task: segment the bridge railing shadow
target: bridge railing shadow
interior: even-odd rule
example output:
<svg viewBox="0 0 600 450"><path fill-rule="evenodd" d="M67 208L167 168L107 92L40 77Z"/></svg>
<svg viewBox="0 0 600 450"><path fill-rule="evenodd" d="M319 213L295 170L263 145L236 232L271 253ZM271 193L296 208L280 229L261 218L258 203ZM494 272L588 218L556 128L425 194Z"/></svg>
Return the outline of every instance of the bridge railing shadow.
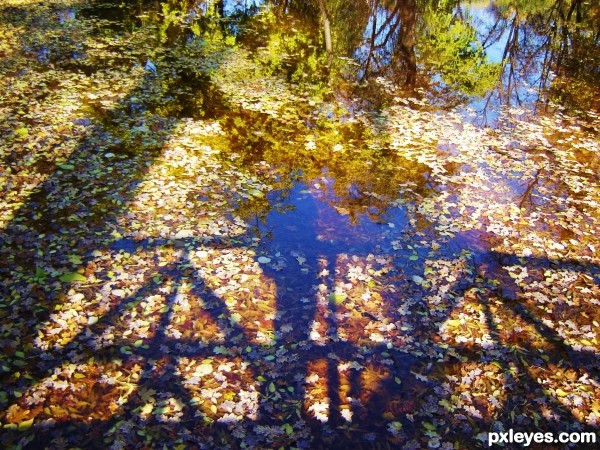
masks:
<svg viewBox="0 0 600 450"><path fill-rule="evenodd" d="M526 257L491 250L479 244L471 248L466 244L474 235L483 240L483 233L467 231L467 238L458 239L469 255L469 273L465 277L479 280L452 287L450 291L456 300L444 317L459 331L450 332L442 318L444 324L434 338L434 342L441 343L440 353L449 347L451 355L444 363L428 365L423 372L431 379L443 383L456 378L458 391L448 390L444 402L461 394L466 388L460 385L476 366L499 372L503 379L503 387L495 400L471 398L484 383L485 376L481 372L468 382L472 384L473 391L467 390L469 400L462 400L463 405L471 405L476 408L468 412L457 405L445 407L448 421L462 434L474 427L453 417L467 415L472 424L478 424L483 431L504 431L510 428L531 431L571 432L575 430L598 431L593 421L586 421L568 397L577 396L575 381L597 387L600 382L600 357L594 347L578 344L576 339L565 337L561 328L563 322L571 319L577 323L583 316L586 323L593 320L593 313L599 300L596 296L600 277L600 266L589 261L566 258ZM546 311L533 294L542 288L535 282L543 282L548 272L570 272L578 275L569 289L580 283L584 287L596 289L581 299L581 305ZM461 329L471 336L470 319L479 325L482 341L460 343ZM530 276L527 283L517 282L509 271L511 266L528 269ZM558 370L572 378L561 380L552 377ZM548 301L562 303L555 297L550 297ZM548 376L555 384L550 388ZM565 291L562 304L569 296ZM479 319L475 311L482 311Z"/></svg>
<svg viewBox="0 0 600 450"><path fill-rule="evenodd" d="M178 254L170 263L147 273L141 287L116 304L94 324L88 327L63 348L53 352L53 360L39 364L41 377L32 381L30 388L50 374L74 353L85 351L99 360L115 358L136 361L141 367L138 388L168 391L180 399L183 409L177 425L212 435L219 429L221 438L235 443L229 424L206 425L206 416L193 407L196 401L184 376L177 373L177 361L181 358L207 359L216 356L218 347L227 349L227 357L236 359L248 368L250 378L258 381L259 402L255 417L243 419L238 425L249 430L256 425L282 426L295 418L311 424L316 441L326 443L336 434L326 430L345 429L350 443L358 431L371 433L375 439L383 439L387 430L382 428L378 416L387 412L392 401L396 406L398 422L403 423L403 437L418 433L418 427L406 416L422 413L418 399L436 384L436 375L453 357L433 364L429 358L417 358L400 347L383 344L364 345L337 338L337 314L344 309L330 302L324 311L314 292L306 292L307 283L298 280L315 280L323 270L335 274L335 252L340 252L338 245L330 248L316 237L318 233L310 231L293 240L280 242L287 250L298 248L306 259L305 264L284 271L274 270L269 264L261 263L251 240L244 236L207 238L159 238L136 241L125 239L111 243L111 251L156 253L165 248L174 248ZM266 276L275 282L277 294L276 319L273 329L274 340L270 344L257 343L252 334L235 320L223 297L207 287L201 276L184 275L185 268L194 268L190 252L211 248L219 250L238 249L255 253L254 259ZM548 367L566 365L598 382L597 355L592 351L575 350L523 303L519 295L503 298L503 293L520 291L518 285L506 286L512 278L503 276L504 289L489 289L477 294L477 301L482 307L496 350L508 351L509 347L500 336L490 304L492 298L504 301L506 311L531 326L552 347L544 352L545 359L538 356L538 348L524 340L521 344L522 354L513 360L520 369L515 384L527 389L540 384L528 371L530 365ZM142 346L134 346L134 337L123 337L100 348L89 346L90 338L117 324L130 305L159 291L167 294L167 300ZM202 300L202 307L224 333L221 339L209 343L169 336L166 331L171 324L178 294L184 285L192 283L188 296ZM496 275L502 264L519 263L531 269L555 267L567 268L596 276L600 269L595 264L534 258L517 258L513 255L487 251L474 255L474 265L485 264L485 271ZM108 432L123 420L134 419L143 402L135 390L127 398L113 418L105 421L79 424L97 438ZM319 368L326 381L327 413L323 416L315 415L306 404L311 371ZM388 370L387 375L380 377L381 385L374 387L367 386L358 369L340 373L340 363L366 360L377 370ZM327 336L321 343L311 342L312 323L318 315L325 315L328 326ZM482 352L457 344L454 349L464 361L480 362ZM546 395L554 414L578 421L558 400ZM509 421L511 413L518 410L519 399L510 398L496 417ZM345 396L355 399L366 389L372 391L367 403L353 402L349 409ZM457 284L452 293L458 297L466 296L472 285ZM410 371L432 375L427 382L415 380ZM408 321L418 330L419 312L414 310ZM384 301L391 304L402 302L401 294L392 294ZM285 364L277 363L283 347L289 359ZM502 367L506 378L514 378L514 368ZM428 329L420 337L432 338L438 329ZM294 331L286 336L280 332L292 323ZM395 378L405 381L401 387L394 383ZM292 214L289 222L296 223L298 218ZM58 428L73 426L70 420ZM353 256L366 257L367 251ZM348 409L355 420L348 420ZM122 348L127 348L130 354L123 354ZM305 300L302 307L297 307L301 299ZM334 290L330 280L328 292ZM499 266L490 272L493 263ZM416 309L428 307L422 303Z"/></svg>
<svg viewBox="0 0 600 450"><path fill-rule="evenodd" d="M38 365L40 378L29 379L29 388L35 389L45 376L51 376L68 360L84 361L92 355L97 361L121 359L126 366L129 359L140 364L141 368L137 385L147 390L164 391L166 386L185 405L179 423L188 427L192 422L196 426L205 425L203 416L190 405L194 404L185 379L176 373L177 359L182 358L206 359L215 356L217 346L232 349L228 356L247 363L253 379L263 377L257 423L283 425L293 413L293 418L313 422L316 431L320 425L302 406L305 394L304 385L311 362L326 361L327 385L330 401L328 419L332 426L341 424L340 398L336 398L340 388L337 364L340 360L351 361L366 358L364 349L350 342L334 341L321 345L308 343L312 317L306 316L306 320L298 324L293 340L306 346L289 351L293 354L291 366L280 365L273 357L283 345L289 348L290 342L274 342L268 345L255 343L246 331L233 321L229 310L223 299L205 286L202 279L195 280L188 295L202 300L203 307L226 333L220 341L206 344L195 340L168 337L166 331L170 325L177 296L184 283L189 283L189 278L183 275L182 267L193 267L193 263L185 255L147 274L145 284L115 305L94 324L86 327L63 348L51 350L52 359L48 361L42 359ZM158 275L168 286L168 298L150 332L151 336L143 340L143 346L134 346L133 337L116 338L111 344L98 347L92 338L103 333L109 327L115 327L132 304L159 291L166 292L154 281ZM133 391L113 419L93 424L80 423L91 433L87 443L100 438L124 418L135 416L133 412L140 407L140 398ZM208 248L207 240L181 239L157 240L136 243L138 249L172 247L180 249ZM400 351L381 345L368 349L372 353L389 352L398 364L393 374L405 378L414 359ZM217 238L213 246L222 249L240 246ZM350 391L356 394L361 387L354 373ZM59 428L70 428L72 422L59 423ZM315 306L312 300L307 308L314 315ZM274 398L272 385L276 386L278 396ZM334 334L335 326L332 314L330 321ZM131 251L131 243L127 242L124 248ZM160 368L156 368L157 360L161 361ZM362 405L366 412L370 405ZM19 389L27 390L23 383ZM287 390L292 385L294 391ZM363 424L365 430L369 425Z"/></svg>

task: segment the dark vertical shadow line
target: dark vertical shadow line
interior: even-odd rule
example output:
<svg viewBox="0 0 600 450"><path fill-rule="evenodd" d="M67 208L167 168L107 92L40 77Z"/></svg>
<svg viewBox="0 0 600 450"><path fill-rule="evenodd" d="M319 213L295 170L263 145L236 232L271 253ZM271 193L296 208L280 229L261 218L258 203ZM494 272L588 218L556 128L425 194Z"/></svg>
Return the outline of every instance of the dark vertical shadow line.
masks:
<svg viewBox="0 0 600 450"><path fill-rule="evenodd" d="M341 422L341 415L340 406L343 400L340 398L341 392L340 377L338 367L339 361L326 354L325 356L327 363L327 372L328 394L330 403L329 406L329 415L328 424L333 427L338 426ZM335 346L339 339L338 326L336 316L338 309L336 302L329 298L329 302L328 334L326 338ZM335 280L336 262L335 260L327 262L327 269L331 275L333 275L332 279ZM328 292L334 292L335 285L328 285Z"/></svg>

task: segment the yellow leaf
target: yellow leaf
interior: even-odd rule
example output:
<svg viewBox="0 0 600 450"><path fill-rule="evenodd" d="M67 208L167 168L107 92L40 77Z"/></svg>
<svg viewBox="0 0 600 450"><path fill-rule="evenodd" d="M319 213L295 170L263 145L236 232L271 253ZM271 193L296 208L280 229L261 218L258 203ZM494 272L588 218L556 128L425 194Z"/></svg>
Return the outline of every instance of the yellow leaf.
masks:
<svg viewBox="0 0 600 450"><path fill-rule="evenodd" d="M16 129L15 132L19 137L24 138L28 137L29 133L27 128L23 127Z"/></svg>
<svg viewBox="0 0 600 450"><path fill-rule="evenodd" d="M141 414L149 414L153 412L154 406L150 403L146 403L141 409Z"/></svg>
<svg viewBox="0 0 600 450"><path fill-rule="evenodd" d="M34 419L32 417L31 419L24 421L18 424L18 430L21 431L25 431L29 429L30 429L33 424Z"/></svg>
<svg viewBox="0 0 600 450"><path fill-rule="evenodd" d="M565 397L569 395L569 393L559 388L560 389L556 389L556 394L560 397Z"/></svg>

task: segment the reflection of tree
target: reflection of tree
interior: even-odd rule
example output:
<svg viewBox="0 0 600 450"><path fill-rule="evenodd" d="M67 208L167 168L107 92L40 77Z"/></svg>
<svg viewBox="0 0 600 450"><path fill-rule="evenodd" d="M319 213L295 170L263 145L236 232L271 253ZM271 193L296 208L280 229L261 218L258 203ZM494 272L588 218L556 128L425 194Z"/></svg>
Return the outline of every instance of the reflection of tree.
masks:
<svg viewBox="0 0 600 450"><path fill-rule="evenodd" d="M465 20L453 13L455 2L410 1L390 2L378 0L365 0L351 4L343 0L319 0L312 2L273 2L280 17L291 14L311 23L323 31L322 38L312 38L324 42L321 46L332 58L333 68L342 73L344 78L354 83L364 83L383 75L400 88L412 92L417 87L439 84L439 78L445 84L463 93L481 95L491 84L497 75L497 66L490 63L477 40L474 29ZM358 68L346 63L347 58L356 59Z"/></svg>
<svg viewBox="0 0 600 450"><path fill-rule="evenodd" d="M223 120L224 128L228 130L229 138L228 154L233 153L240 156L245 165L256 165L265 160L269 167L278 167L278 179L277 188L288 192L290 179L303 179L306 183L321 182L327 193L327 199L334 207L356 219L361 216L367 216L378 222L384 221L390 204L397 196L396 186L409 182L413 183L416 190L424 194L427 168L423 165L409 161L385 148L387 137L375 133L360 122L333 125L327 117L315 116L312 128L294 125L258 112L244 111L232 112ZM307 142L306 135L312 136L312 140ZM253 205L261 202L255 199Z"/></svg>
<svg viewBox="0 0 600 450"><path fill-rule="evenodd" d="M598 5L592 2L558 0L542 2L516 2L503 1L495 2L492 10L496 17L483 38L484 46L503 45L502 56L504 67L502 79L494 93L489 97L496 96L502 104L520 104L530 99L529 88L535 88L540 100L552 100L569 108L584 110L598 107L597 87L600 83L600 74L597 62L600 57L600 12Z"/></svg>
<svg viewBox="0 0 600 450"><path fill-rule="evenodd" d="M579 0L573 0L565 15L565 7L569 6L558 0L555 7L558 16L557 27L551 31L556 33L554 48L549 56L547 65L555 72L557 78L552 84L550 91L551 98L569 108L574 108L586 111L591 107L596 109L600 108L598 89L600 82L600 69L598 63L600 58L600 8L597 3L591 2L584 3Z"/></svg>
<svg viewBox="0 0 600 450"><path fill-rule="evenodd" d="M363 80L368 77L382 75L386 66L392 68L393 75L392 79L400 85L406 86L410 89L415 88L417 70L416 55L416 43L415 30L417 14L416 1L412 0L391 5L387 9L377 0L372 3L372 9L369 21L370 30L367 31L366 56L362 62L363 66ZM379 17L383 19L379 24Z"/></svg>

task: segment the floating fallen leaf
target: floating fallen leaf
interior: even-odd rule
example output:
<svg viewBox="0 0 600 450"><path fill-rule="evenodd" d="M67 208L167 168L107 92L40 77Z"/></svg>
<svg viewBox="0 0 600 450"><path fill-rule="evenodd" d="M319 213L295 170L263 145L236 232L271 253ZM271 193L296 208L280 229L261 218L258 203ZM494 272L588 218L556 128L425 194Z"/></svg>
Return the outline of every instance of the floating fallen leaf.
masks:
<svg viewBox="0 0 600 450"><path fill-rule="evenodd" d="M258 198L262 198L266 195L263 192L257 189L249 189L248 192L251 196Z"/></svg>
<svg viewBox="0 0 600 450"><path fill-rule="evenodd" d="M47 276L46 272L42 269L38 267L36 267L36 270L35 277L38 281L43 282L47 277Z"/></svg>
<svg viewBox="0 0 600 450"><path fill-rule="evenodd" d="M29 133L28 129L23 127L22 127L15 130L16 135L20 137L20 138L24 138L28 137Z"/></svg>
<svg viewBox="0 0 600 450"><path fill-rule="evenodd" d="M344 302L347 298L347 294L341 293L331 293L329 297L329 301L334 304L338 305Z"/></svg>
<svg viewBox="0 0 600 450"><path fill-rule="evenodd" d="M75 272L71 272L73 273L66 273L62 275L59 279L64 282L70 282L85 281L88 279L83 275L82 274Z"/></svg>
<svg viewBox="0 0 600 450"><path fill-rule="evenodd" d="M569 393L559 388L557 389L556 390L556 394L560 397L565 397L569 395Z"/></svg>
<svg viewBox="0 0 600 450"><path fill-rule="evenodd" d="M30 429L32 427L34 420L32 417L31 419L21 422L18 425L18 430L21 431L26 431Z"/></svg>

